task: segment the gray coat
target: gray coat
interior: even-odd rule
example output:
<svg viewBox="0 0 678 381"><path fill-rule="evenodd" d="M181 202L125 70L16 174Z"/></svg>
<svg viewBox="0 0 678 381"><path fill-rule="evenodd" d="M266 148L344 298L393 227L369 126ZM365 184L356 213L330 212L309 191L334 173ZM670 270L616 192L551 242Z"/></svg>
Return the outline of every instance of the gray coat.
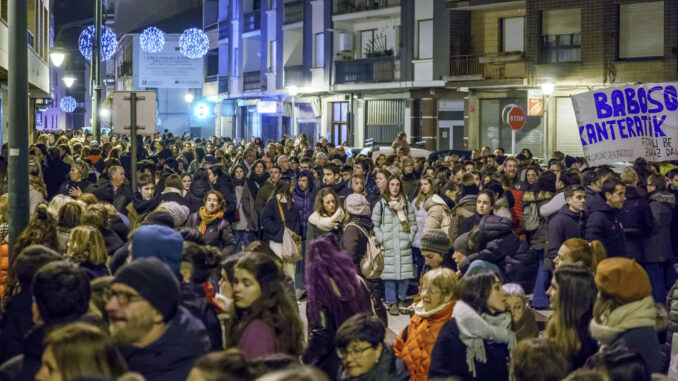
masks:
<svg viewBox="0 0 678 381"><path fill-rule="evenodd" d="M254 212L254 200L250 191L249 187L245 184L242 191L241 202L242 203L243 211L248 222L247 231L257 231L259 218L258 214Z"/></svg>
<svg viewBox="0 0 678 381"><path fill-rule="evenodd" d="M381 276L382 280L400 280L414 278L414 268L412 258L412 243L417 231L417 224L413 206L407 202L405 207L410 233L404 232L396 211L388 206L388 203L382 198L374 207L372 215L372 220L374 224L374 231L376 239L383 244L385 250L384 265L384 269Z"/></svg>

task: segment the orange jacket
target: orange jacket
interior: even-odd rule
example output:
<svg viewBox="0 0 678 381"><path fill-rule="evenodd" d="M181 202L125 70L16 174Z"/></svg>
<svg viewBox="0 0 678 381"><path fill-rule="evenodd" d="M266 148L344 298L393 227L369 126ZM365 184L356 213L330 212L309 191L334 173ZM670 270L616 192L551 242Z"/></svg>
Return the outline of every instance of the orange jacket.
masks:
<svg viewBox="0 0 678 381"><path fill-rule="evenodd" d="M7 282L9 265L8 244L6 241L0 244L0 295L4 294L4 290Z"/></svg>
<svg viewBox="0 0 678 381"><path fill-rule="evenodd" d="M397 337L393 344L393 349L396 355L402 359L407 366L410 373L410 381L426 381L428 378L428 374L431 358L431 354L438 335L443 325L452 318L452 314L455 303L453 300L448 306L434 314L426 318L415 315L411 318L408 327L403 330Z"/></svg>

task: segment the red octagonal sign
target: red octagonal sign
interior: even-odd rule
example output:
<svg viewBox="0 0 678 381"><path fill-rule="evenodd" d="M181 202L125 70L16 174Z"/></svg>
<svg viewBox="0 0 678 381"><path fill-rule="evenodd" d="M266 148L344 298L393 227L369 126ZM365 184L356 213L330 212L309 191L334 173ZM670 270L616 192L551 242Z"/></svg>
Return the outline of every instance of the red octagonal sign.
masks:
<svg viewBox="0 0 678 381"><path fill-rule="evenodd" d="M526 120L526 116L525 112L522 107L517 106L513 106L510 110L507 117L509 126L514 130L520 130L524 125Z"/></svg>

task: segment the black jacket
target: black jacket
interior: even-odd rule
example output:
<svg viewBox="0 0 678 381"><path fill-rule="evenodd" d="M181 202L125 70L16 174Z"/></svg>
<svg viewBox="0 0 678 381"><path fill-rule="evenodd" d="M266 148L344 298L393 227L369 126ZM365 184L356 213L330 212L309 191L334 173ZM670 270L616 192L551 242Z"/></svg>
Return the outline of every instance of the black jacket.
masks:
<svg viewBox="0 0 678 381"><path fill-rule="evenodd" d="M645 239L651 234L653 227L653 220L651 211L647 200L638 193L635 187L626 186L626 199L619 214L619 219L624 229L625 241L625 256L639 261L645 256Z"/></svg>
<svg viewBox="0 0 678 381"><path fill-rule="evenodd" d="M654 222L653 229L645 243L645 256L639 260L643 263L658 263L671 261L673 257L672 236L672 227L678 224L678 220L675 219L676 210L675 203L675 197L671 192L653 192L648 195L649 204Z"/></svg>
<svg viewBox="0 0 678 381"><path fill-rule="evenodd" d="M0 353L0 364L21 353L22 346L26 335L33 326L32 313L32 294L31 290L27 288L22 290L11 298L6 305L4 313L0 322Z"/></svg>
<svg viewBox="0 0 678 381"><path fill-rule="evenodd" d="M68 192L70 188L79 188L82 192L86 192L86 190L89 186L92 183L86 180L85 180L78 182L74 182L70 180L66 180L68 181L63 182L59 188L58 194L61 194L65 195L70 196Z"/></svg>
<svg viewBox="0 0 678 381"><path fill-rule="evenodd" d="M219 191L224 198L226 205L224 213L226 219L230 222L234 222L235 218L234 214L236 207L236 198L234 192L234 188L231 176L226 174L219 177L216 182L213 186L213 189Z"/></svg>
<svg viewBox="0 0 678 381"><path fill-rule="evenodd" d="M276 199L274 198L269 200L261 213L260 221L263 231L263 241L266 242L271 241L282 244L284 228L278 205ZM285 226L301 236L301 226L299 220L299 214L294 204L288 209L285 207L289 204L282 204L283 213L285 214Z"/></svg>
<svg viewBox="0 0 678 381"><path fill-rule="evenodd" d="M190 282L182 282L181 287L182 305L195 317L201 320L206 328L211 344L210 351L218 351L223 349L221 325L217 316L216 308L213 304L209 303L204 289L202 285Z"/></svg>
<svg viewBox="0 0 678 381"><path fill-rule="evenodd" d="M597 204L588 217L586 222L585 239L588 241L599 240L605 248L607 257L613 257L624 256L625 250L625 237L621 223L618 216L620 210L612 207L606 204Z"/></svg>
<svg viewBox="0 0 678 381"><path fill-rule="evenodd" d="M185 198L188 204L190 212L193 213L198 212L200 208L204 203L204 197L207 192L211 190L211 186L207 180L200 179L192 182L190 186L189 191L186 195Z"/></svg>
<svg viewBox="0 0 678 381"><path fill-rule="evenodd" d="M206 245L214 246L222 250L222 253L226 255L234 253L235 247L235 241L231 226L225 218L213 220L206 228L203 238ZM186 223L187 228L188 227L198 228L201 222L201 219L198 212L190 215Z"/></svg>
<svg viewBox="0 0 678 381"><path fill-rule="evenodd" d="M180 306L175 315L168 323L166 331L158 340L143 348L139 348L131 346L121 346L121 350L130 370L141 374L149 381L185 380L194 364L198 358L209 351L211 344L203 323L184 308Z"/></svg>
<svg viewBox="0 0 678 381"><path fill-rule="evenodd" d="M566 240L573 238L583 238L584 227L583 212L577 213L570 210L569 206L565 204L558 213L551 217L548 223L547 246L547 251L548 257L552 260L556 258L559 249Z"/></svg>
<svg viewBox="0 0 678 381"><path fill-rule="evenodd" d="M623 331L615 337L609 345L610 348L625 347L641 355L650 373L659 373L664 371L661 363L660 348L659 342L654 327L640 327Z"/></svg>
<svg viewBox="0 0 678 381"><path fill-rule="evenodd" d="M360 266L360 262L366 253L368 241L368 237L360 231L360 229L354 226L346 224L340 242L340 249L350 256L355 264L359 274L361 273ZM353 223L363 228L367 233L371 233L374 227L373 223L370 216L351 216L349 223Z"/></svg>
<svg viewBox="0 0 678 381"><path fill-rule="evenodd" d="M467 346L461 341L459 328L454 318L445 323L439 333L431 355L431 359L428 378L437 377L443 379L455 377L463 381L475 380L492 381L509 381L509 376L508 368L509 352L507 344L484 340L486 363L475 361L476 378L470 373L466 360Z"/></svg>
<svg viewBox="0 0 678 381"><path fill-rule="evenodd" d="M52 199L55 195L59 193L59 189L61 185L68 177L70 170L70 165L63 162L61 158L54 160L47 158L46 164L43 168L43 177L46 187L48 195L48 199Z"/></svg>

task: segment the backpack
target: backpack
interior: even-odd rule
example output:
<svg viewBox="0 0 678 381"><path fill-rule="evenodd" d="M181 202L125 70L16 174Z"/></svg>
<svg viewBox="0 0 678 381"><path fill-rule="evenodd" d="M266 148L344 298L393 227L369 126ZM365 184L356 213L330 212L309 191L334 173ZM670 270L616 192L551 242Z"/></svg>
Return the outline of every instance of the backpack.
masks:
<svg viewBox="0 0 678 381"><path fill-rule="evenodd" d="M539 210L539 202L533 202L524 207L521 222L522 229L526 231L533 231L538 229L540 225L541 221Z"/></svg>
<svg viewBox="0 0 678 381"><path fill-rule="evenodd" d="M364 277L368 279L374 279L379 278L384 268L384 258L385 252L384 248L374 235L370 234L363 228L355 223L351 222L346 225L346 227L353 225L362 232L367 238L366 252L360 262L360 268Z"/></svg>

